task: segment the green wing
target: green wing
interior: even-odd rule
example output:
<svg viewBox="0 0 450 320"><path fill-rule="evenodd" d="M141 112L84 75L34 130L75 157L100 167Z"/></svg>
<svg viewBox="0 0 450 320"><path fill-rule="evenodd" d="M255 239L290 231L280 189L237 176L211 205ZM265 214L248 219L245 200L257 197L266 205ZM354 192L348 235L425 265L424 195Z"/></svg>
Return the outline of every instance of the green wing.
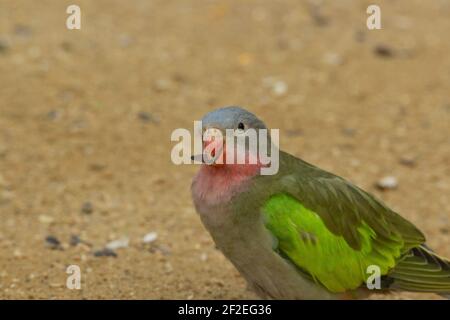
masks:
<svg viewBox="0 0 450 320"><path fill-rule="evenodd" d="M308 273L315 280L333 292L341 292L357 288L363 284L368 277L367 268L372 265L379 266L382 275L387 275L409 251L425 242L423 234L413 225L367 193L341 178L326 172L293 157L288 157L283 161L291 161L283 164L289 171L281 172L278 178L280 185L276 188L282 191L271 196L263 208L266 226L278 240L278 249L282 255L286 256L300 268Z"/></svg>

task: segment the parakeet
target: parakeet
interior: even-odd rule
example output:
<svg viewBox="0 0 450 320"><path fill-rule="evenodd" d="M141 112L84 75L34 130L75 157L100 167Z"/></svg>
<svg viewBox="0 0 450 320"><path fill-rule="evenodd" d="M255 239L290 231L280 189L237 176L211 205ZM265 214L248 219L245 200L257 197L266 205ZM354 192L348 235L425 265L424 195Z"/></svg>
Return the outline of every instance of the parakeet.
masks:
<svg viewBox="0 0 450 320"><path fill-rule="evenodd" d="M450 261L435 253L425 245L425 237L421 231L373 196L337 175L327 172L279 149L279 171L273 175L260 175L260 168L264 165L259 161L255 164L221 164L213 162L201 164L199 171L193 179L191 188L194 205L204 225L211 235L216 245L247 281L249 286L262 298L273 299L343 299L364 298L370 293L394 290L421 292L431 292L446 296L450 295ZM265 124L253 114L240 107L224 107L206 114L202 120L203 131L211 128L221 131L225 137L225 130L267 129ZM369 291L367 284L373 268L379 271L379 287ZM226 147L219 150L226 156ZM246 153L252 152L247 148Z"/></svg>

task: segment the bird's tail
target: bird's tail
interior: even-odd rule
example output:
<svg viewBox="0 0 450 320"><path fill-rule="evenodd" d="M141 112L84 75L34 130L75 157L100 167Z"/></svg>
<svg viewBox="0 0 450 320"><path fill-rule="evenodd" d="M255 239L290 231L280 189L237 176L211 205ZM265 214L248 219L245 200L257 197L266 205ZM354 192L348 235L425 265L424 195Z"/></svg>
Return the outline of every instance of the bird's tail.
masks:
<svg viewBox="0 0 450 320"><path fill-rule="evenodd" d="M450 260L439 256L426 246L423 245L416 248L411 249L388 275L387 278L390 283L389 288L407 291L422 292L430 292L439 294L445 298L450 299Z"/></svg>

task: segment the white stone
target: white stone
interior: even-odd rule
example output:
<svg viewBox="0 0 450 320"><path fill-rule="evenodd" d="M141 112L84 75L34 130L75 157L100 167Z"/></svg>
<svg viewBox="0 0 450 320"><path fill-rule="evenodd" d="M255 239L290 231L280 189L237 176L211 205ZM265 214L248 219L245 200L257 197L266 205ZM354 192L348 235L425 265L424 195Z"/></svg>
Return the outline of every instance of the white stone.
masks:
<svg viewBox="0 0 450 320"><path fill-rule="evenodd" d="M110 250L114 250L128 247L129 243L129 239L125 237L123 237L123 238L111 241L105 247Z"/></svg>
<svg viewBox="0 0 450 320"><path fill-rule="evenodd" d="M382 189L394 189L398 186L398 182L396 177L392 176L388 176L384 177L378 181L377 186Z"/></svg>
<svg viewBox="0 0 450 320"><path fill-rule="evenodd" d="M154 242L157 238L157 233L155 232L150 232L146 234L143 238L143 242L146 243L150 243Z"/></svg>

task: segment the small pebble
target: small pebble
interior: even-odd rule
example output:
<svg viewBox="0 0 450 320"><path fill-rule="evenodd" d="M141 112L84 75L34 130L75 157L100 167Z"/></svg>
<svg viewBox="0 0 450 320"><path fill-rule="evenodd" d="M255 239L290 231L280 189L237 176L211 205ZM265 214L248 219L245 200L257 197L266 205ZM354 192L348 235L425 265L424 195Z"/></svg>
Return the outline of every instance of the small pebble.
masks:
<svg viewBox="0 0 450 320"><path fill-rule="evenodd" d="M47 246L51 249L62 249L61 242L54 236L47 236L45 239Z"/></svg>
<svg viewBox="0 0 450 320"><path fill-rule="evenodd" d="M170 248L169 247L162 244L152 244L150 249L148 250L152 253L158 252L159 251L163 256L167 256L171 254Z"/></svg>
<svg viewBox="0 0 450 320"><path fill-rule="evenodd" d="M63 43L62 41L60 45L61 47L65 52L69 52L73 51L74 47L73 47L72 43L65 41Z"/></svg>
<svg viewBox="0 0 450 320"><path fill-rule="evenodd" d="M71 246L75 246L83 242L79 237L80 236L75 235L71 235L70 240L70 244Z"/></svg>
<svg viewBox="0 0 450 320"><path fill-rule="evenodd" d="M81 212L85 214L91 214L93 211L93 204L91 202L87 201L88 202L84 202L81 208Z"/></svg>
<svg viewBox="0 0 450 320"><path fill-rule="evenodd" d="M313 4L310 8L310 14L316 26L323 27L328 25L330 23L329 22L328 18L323 15L320 11L320 6Z"/></svg>
<svg viewBox="0 0 450 320"><path fill-rule="evenodd" d="M117 254L112 250L105 248L104 249L98 250L94 252L94 256L97 257L117 257Z"/></svg>
<svg viewBox="0 0 450 320"><path fill-rule="evenodd" d="M143 243L147 244L150 243L154 242L157 238L158 236L156 232L150 232L146 234L143 238Z"/></svg>
<svg viewBox="0 0 450 320"><path fill-rule="evenodd" d="M53 110L49 111L46 115L47 119L54 121L59 120L61 117L61 112L57 110Z"/></svg>
<svg viewBox="0 0 450 320"><path fill-rule="evenodd" d="M277 96L281 96L287 93L288 87L286 83L271 76L267 77L265 77L262 81L264 85L265 86L271 88L273 94Z"/></svg>
<svg viewBox="0 0 450 320"><path fill-rule="evenodd" d="M156 124L159 123L159 119L150 113L142 111L138 113L138 119L144 122L152 123Z"/></svg>
<svg viewBox="0 0 450 320"><path fill-rule="evenodd" d="M46 224L50 224L54 222L54 218L50 216L46 215L39 215L38 219L40 223Z"/></svg>
<svg viewBox="0 0 450 320"><path fill-rule="evenodd" d="M386 176L379 180L376 185L378 189L383 190L390 190L395 189L398 187L398 183L397 179L393 176Z"/></svg>
<svg viewBox="0 0 450 320"><path fill-rule="evenodd" d="M385 45L376 45L374 49L374 53L380 57L389 58L394 56L394 54L393 50L389 47Z"/></svg>
<svg viewBox="0 0 450 320"><path fill-rule="evenodd" d="M93 171L100 171L104 170L107 166L105 164L97 163L93 163L89 165L89 169Z"/></svg>
<svg viewBox="0 0 450 320"><path fill-rule="evenodd" d="M272 89L275 95L280 96L285 95L287 92L288 88L286 83L282 81L276 81L273 85Z"/></svg>
<svg viewBox="0 0 450 320"><path fill-rule="evenodd" d="M0 38L0 53L6 53L6 51L8 51L10 47L9 43L6 39Z"/></svg>
<svg viewBox="0 0 450 320"><path fill-rule="evenodd" d="M70 245L72 246L76 246L80 244L83 244L91 248L92 244L82 239L78 236L73 234L73 235L70 236Z"/></svg>
<svg viewBox="0 0 450 320"><path fill-rule="evenodd" d="M172 77L173 81L177 82L178 83L186 83L187 81L187 79L185 75L180 73L174 73Z"/></svg>
<svg viewBox="0 0 450 320"><path fill-rule="evenodd" d="M118 239L110 242L104 247L107 249L108 249L112 251L117 249L124 248L128 247L129 243L129 239L125 237L124 238Z"/></svg>
<svg viewBox="0 0 450 320"><path fill-rule="evenodd" d="M412 167L416 166L416 157L412 156L402 156L400 159L400 164L404 165L405 166Z"/></svg>

